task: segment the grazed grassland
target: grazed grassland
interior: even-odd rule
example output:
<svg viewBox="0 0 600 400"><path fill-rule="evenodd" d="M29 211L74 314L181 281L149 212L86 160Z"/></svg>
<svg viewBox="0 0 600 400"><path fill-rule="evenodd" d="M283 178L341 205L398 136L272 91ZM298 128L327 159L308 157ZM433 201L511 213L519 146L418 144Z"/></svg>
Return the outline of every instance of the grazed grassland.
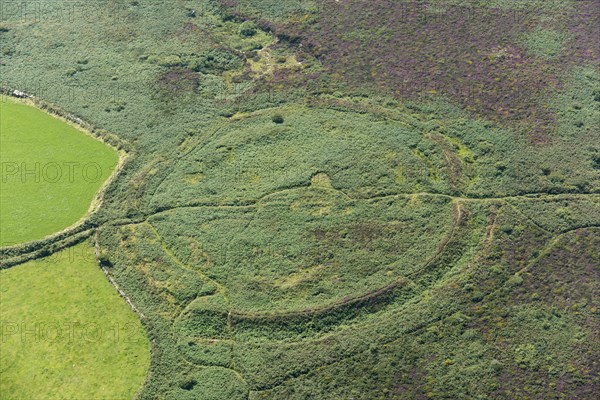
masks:
<svg viewBox="0 0 600 400"><path fill-rule="evenodd" d="M85 216L98 190L115 169L119 156L113 149L63 121L23 102L19 102L2 97L0 101L0 131L2 166L0 187L0 245L7 246L38 239L70 226Z"/></svg>
<svg viewBox="0 0 600 400"><path fill-rule="evenodd" d="M3 335L1 345L0 368L2 375L0 382L0 397L15 399L38 399L45 398L68 399L84 398L99 399L132 398L143 384L150 357L149 344L138 318L118 296L97 266L92 248L89 243L83 243L65 251L0 272L1 289L0 296L0 317Z"/></svg>

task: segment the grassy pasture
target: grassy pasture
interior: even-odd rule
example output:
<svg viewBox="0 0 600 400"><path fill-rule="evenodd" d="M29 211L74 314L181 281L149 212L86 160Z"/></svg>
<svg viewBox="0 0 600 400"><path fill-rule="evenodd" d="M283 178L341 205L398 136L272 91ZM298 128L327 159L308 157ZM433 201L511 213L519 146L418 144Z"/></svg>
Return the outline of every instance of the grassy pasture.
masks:
<svg viewBox="0 0 600 400"><path fill-rule="evenodd" d="M65 122L27 104L3 98L0 104L0 139L2 143L0 153L2 161L2 176L0 182L0 245L5 246L42 238L75 223L86 214L97 191L114 170L118 160L117 152Z"/></svg>
<svg viewBox="0 0 600 400"><path fill-rule="evenodd" d="M119 399L132 398L142 385L149 362L149 344L137 317L118 296L96 264L93 251L89 244L84 243L44 259L37 260L0 272L1 287L0 296L0 318L2 322L2 341L0 345L0 397L8 399Z"/></svg>

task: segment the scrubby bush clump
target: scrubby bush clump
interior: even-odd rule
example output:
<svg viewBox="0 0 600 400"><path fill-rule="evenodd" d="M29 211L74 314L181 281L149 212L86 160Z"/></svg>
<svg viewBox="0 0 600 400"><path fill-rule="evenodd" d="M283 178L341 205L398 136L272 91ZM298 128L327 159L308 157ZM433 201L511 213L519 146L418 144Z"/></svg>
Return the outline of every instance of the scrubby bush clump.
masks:
<svg viewBox="0 0 600 400"><path fill-rule="evenodd" d="M249 37L254 36L257 32L258 27L256 25L253 21L244 21L240 26L239 30L239 34L244 37Z"/></svg>

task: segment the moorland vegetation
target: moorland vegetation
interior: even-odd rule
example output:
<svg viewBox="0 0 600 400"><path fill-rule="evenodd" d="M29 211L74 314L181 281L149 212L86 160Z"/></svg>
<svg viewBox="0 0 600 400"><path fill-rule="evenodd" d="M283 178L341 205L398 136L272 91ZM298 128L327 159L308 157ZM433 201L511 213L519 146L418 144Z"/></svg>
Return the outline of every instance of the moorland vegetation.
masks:
<svg viewBox="0 0 600 400"><path fill-rule="evenodd" d="M143 315L141 321L152 344L152 359L140 399L377 399L592 398L599 390L598 288L600 269L600 76L597 43L591 39L600 25L592 1L432 1L224 0L114 1L88 18L33 20L19 14L3 22L3 84L44 98L97 127L105 135L116 135L130 154L129 162L107 189L103 205L75 235L94 238L103 265ZM21 260L70 240L69 235L55 242L0 250L9 259Z"/></svg>

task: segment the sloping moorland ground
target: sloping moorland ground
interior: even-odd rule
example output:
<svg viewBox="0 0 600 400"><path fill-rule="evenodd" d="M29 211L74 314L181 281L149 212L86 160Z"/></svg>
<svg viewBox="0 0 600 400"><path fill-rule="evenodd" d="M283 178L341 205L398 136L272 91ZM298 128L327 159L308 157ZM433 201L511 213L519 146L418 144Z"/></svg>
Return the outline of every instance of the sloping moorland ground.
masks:
<svg viewBox="0 0 600 400"><path fill-rule="evenodd" d="M2 24L2 84L31 92L120 137L132 157L119 178L109 187L103 207L88 224L97 234L103 262L145 317L141 319L153 344L152 364L140 398L196 399L551 398L591 399L598 392L600 223L600 83L597 40L598 4L585 1L422 1L169 1L106 2L73 11L67 20L54 13L43 19L24 13L11 13ZM19 249L3 253L19 258ZM60 11L62 2L47 3Z"/></svg>

